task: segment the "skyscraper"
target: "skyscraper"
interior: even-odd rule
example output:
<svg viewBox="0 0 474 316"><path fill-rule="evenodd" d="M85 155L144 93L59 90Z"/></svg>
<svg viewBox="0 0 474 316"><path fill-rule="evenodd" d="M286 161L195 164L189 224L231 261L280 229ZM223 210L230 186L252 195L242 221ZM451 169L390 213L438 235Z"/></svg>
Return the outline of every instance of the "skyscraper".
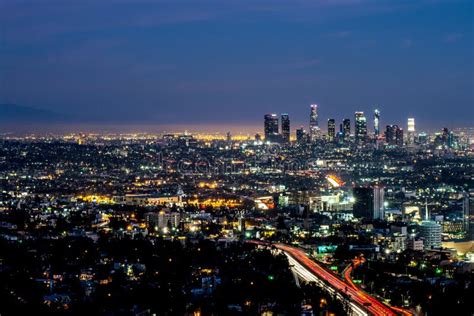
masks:
<svg viewBox="0 0 474 316"><path fill-rule="evenodd" d="M307 141L306 136L306 132L302 126L301 128L297 129L296 132L296 139L298 143L305 143Z"/></svg>
<svg viewBox="0 0 474 316"><path fill-rule="evenodd" d="M415 119L413 118L408 118L407 127L407 143L408 145L412 145L414 144L415 136Z"/></svg>
<svg viewBox="0 0 474 316"><path fill-rule="evenodd" d="M390 145L399 146L403 146L403 129L402 129L397 125L387 125L385 135L386 143Z"/></svg>
<svg viewBox="0 0 474 316"><path fill-rule="evenodd" d="M467 239L469 240L470 220L470 215L471 211L470 206L470 201L469 192L464 192L463 195L462 203L463 215L463 224Z"/></svg>
<svg viewBox="0 0 474 316"><path fill-rule="evenodd" d="M373 218L376 219L384 219L384 188L377 184L373 186Z"/></svg>
<svg viewBox="0 0 474 316"><path fill-rule="evenodd" d="M363 112L355 112L355 136L356 142L360 144L365 142L367 137L367 122Z"/></svg>
<svg viewBox="0 0 474 316"><path fill-rule="evenodd" d="M374 112L374 134L375 138L378 138L380 134L380 112L377 108Z"/></svg>
<svg viewBox="0 0 474 316"><path fill-rule="evenodd" d="M310 115L309 131L310 137L311 142L313 142L319 138L320 130L318 123L318 118L317 109L318 105L317 104L313 104L309 107L311 108Z"/></svg>
<svg viewBox="0 0 474 316"><path fill-rule="evenodd" d="M287 142L287 144L290 140L290 122L289 115L285 113L281 114L281 134L283 142Z"/></svg>
<svg viewBox="0 0 474 316"><path fill-rule="evenodd" d="M372 187L357 187L353 189L353 193L355 201L353 206L353 210L354 216L359 218L374 219L384 219L384 188L377 184Z"/></svg>
<svg viewBox="0 0 474 316"><path fill-rule="evenodd" d="M345 141L349 140L351 132L351 126L350 119L344 119L343 122L343 129L344 139Z"/></svg>
<svg viewBox="0 0 474 316"><path fill-rule="evenodd" d="M329 142L333 142L335 141L336 127L335 123L335 119L329 119L328 122L328 140Z"/></svg>
<svg viewBox="0 0 474 316"><path fill-rule="evenodd" d="M466 240L469 241L474 241L474 189L471 189L463 194L463 215L464 223L466 234Z"/></svg>
<svg viewBox="0 0 474 316"><path fill-rule="evenodd" d="M402 147L404 144L404 135L403 130L402 128L398 128L396 131L395 137L396 139L396 144L397 146Z"/></svg>
<svg viewBox="0 0 474 316"><path fill-rule="evenodd" d="M278 123L278 116L275 114L266 114L264 117L264 128L265 140L272 142L278 141L279 135L278 130L279 132Z"/></svg>

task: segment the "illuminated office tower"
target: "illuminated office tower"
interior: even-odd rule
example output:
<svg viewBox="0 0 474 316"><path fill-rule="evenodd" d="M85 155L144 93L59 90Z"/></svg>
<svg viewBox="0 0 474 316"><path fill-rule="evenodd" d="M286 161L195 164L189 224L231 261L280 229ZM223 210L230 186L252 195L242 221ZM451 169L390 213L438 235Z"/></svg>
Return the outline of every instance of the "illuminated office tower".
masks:
<svg viewBox="0 0 474 316"><path fill-rule="evenodd" d="M408 118L407 127L407 143L408 145L412 145L414 144L415 136L415 119L413 118Z"/></svg>
<svg viewBox="0 0 474 316"><path fill-rule="evenodd" d="M287 144L290 140L290 122L289 115L285 113L281 114L281 134L283 142L287 142Z"/></svg>
<svg viewBox="0 0 474 316"><path fill-rule="evenodd" d="M335 123L335 119L329 119L328 122L328 140L329 142L333 142L335 141L336 127Z"/></svg>
<svg viewBox="0 0 474 316"><path fill-rule="evenodd" d="M344 138L346 141L349 140L351 132L351 126L350 119L344 119L343 122L343 130Z"/></svg>
<svg viewBox="0 0 474 316"><path fill-rule="evenodd" d="M305 143L307 141L306 132L302 126L301 128L297 129L296 130L296 139L298 143Z"/></svg>
<svg viewBox="0 0 474 316"><path fill-rule="evenodd" d="M403 129L402 129L397 125L387 125L385 135L386 143L390 145L399 146L403 146Z"/></svg>
<svg viewBox="0 0 474 316"><path fill-rule="evenodd" d="M374 112L374 134L375 138L378 138L380 134L380 112L377 108Z"/></svg>
<svg viewBox="0 0 474 316"><path fill-rule="evenodd" d="M367 122L363 112L355 112L355 139L357 143L365 143L367 136Z"/></svg>
<svg viewBox="0 0 474 316"><path fill-rule="evenodd" d="M278 123L278 116L275 114L266 114L264 117L264 128L265 140L272 142L278 141L279 139L279 135L278 130L279 132Z"/></svg>
<svg viewBox="0 0 474 316"><path fill-rule="evenodd" d="M311 107L310 116L309 131L310 141L313 142L319 138L320 134L320 129L318 123L318 118L317 109L318 105L317 104L313 104L309 107Z"/></svg>
<svg viewBox="0 0 474 316"><path fill-rule="evenodd" d="M398 128L396 131L396 136L395 134L396 142L397 146L402 147L404 144L404 135L403 130L402 128Z"/></svg>

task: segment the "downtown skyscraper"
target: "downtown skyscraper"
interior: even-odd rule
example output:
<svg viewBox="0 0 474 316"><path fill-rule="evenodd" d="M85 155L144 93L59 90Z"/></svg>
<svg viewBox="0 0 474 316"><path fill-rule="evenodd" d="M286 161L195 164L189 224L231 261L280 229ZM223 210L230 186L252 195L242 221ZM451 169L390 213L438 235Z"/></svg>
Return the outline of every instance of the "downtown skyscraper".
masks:
<svg viewBox="0 0 474 316"><path fill-rule="evenodd" d="M279 135L279 126L278 117L276 114L272 113L270 114L266 114L264 117L264 130L265 140L273 142L278 141Z"/></svg>
<svg viewBox="0 0 474 316"><path fill-rule="evenodd" d="M360 144L365 143L365 142L367 138L367 121L365 115L364 117L364 112L357 111L359 112L355 112L355 138L356 142Z"/></svg>
<svg viewBox="0 0 474 316"><path fill-rule="evenodd" d="M329 119L328 122L328 140L329 142L333 142L335 141L336 131L336 126L335 119Z"/></svg>
<svg viewBox="0 0 474 316"><path fill-rule="evenodd" d="M313 103L310 107L310 116L309 129L309 133L310 141L313 142L317 140L319 138L320 134L320 129L318 123L318 115L317 111L318 105Z"/></svg>
<svg viewBox="0 0 474 316"><path fill-rule="evenodd" d="M378 138L380 135L380 112L377 108L374 112L374 134L375 138Z"/></svg>
<svg viewBox="0 0 474 316"><path fill-rule="evenodd" d="M390 145L399 146L399 147L403 146L403 129L402 129L397 125L387 125L385 135L386 143Z"/></svg>
<svg viewBox="0 0 474 316"><path fill-rule="evenodd" d="M413 118L408 118L407 127L407 145L413 145L415 140L415 130L416 132L415 125L415 119Z"/></svg>
<svg viewBox="0 0 474 316"><path fill-rule="evenodd" d="M351 124L350 119L347 119L347 118L343 120L342 126L342 130L344 138L345 141L349 140L351 132Z"/></svg>
<svg viewBox="0 0 474 316"><path fill-rule="evenodd" d="M282 141L287 143L290 142L290 119L288 114L286 113L282 113L281 116L281 133Z"/></svg>

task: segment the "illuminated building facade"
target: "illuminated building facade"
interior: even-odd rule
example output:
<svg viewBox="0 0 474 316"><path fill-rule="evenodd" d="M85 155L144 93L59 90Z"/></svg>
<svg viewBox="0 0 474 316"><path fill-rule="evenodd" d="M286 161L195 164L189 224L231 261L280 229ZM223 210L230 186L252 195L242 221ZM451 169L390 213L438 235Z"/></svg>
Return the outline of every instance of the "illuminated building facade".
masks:
<svg viewBox="0 0 474 316"><path fill-rule="evenodd" d="M366 117L365 117L363 112L357 111L359 112L355 112L355 138L356 142L360 144L365 143L365 142L367 138L367 122Z"/></svg>
<svg viewBox="0 0 474 316"><path fill-rule="evenodd" d="M413 118L408 118L407 127L407 144L410 145L414 144L415 136L415 119Z"/></svg>
<svg viewBox="0 0 474 316"><path fill-rule="evenodd" d="M302 126L301 128L297 129L296 132L296 139L298 143L303 143L307 141L307 137L306 132Z"/></svg>
<svg viewBox="0 0 474 316"><path fill-rule="evenodd" d="M279 137L279 126L278 117L277 115L272 113L273 114L266 114L264 117L264 130L265 140L272 142L278 141Z"/></svg>
<svg viewBox="0 0 474 316"><path fill-rule="evenodd" d="M351 124L350 119L344 119L342 125L344 138L345 140L349 140L351 132Z"/></svg>
<svg viewBox="0 0 474 316"><path fill-rule="evenodd" d="M403 146L403 129L402 129L397 125L387 125L386 128L385 138L387 144L395 146Z"/></svg>
<svg viewBox="0 0 474 316"><path fill-rule="evenodd" d="M282 130L281 134L283 142L284 142L288 143L290 140L290 122L289 115L285 113L281 114L281 130Z"/></svg>
<svg viewBox="0 0 474 316"><path fill-rule="evenodd" d="M380 112L377 108L374 112L374 134L375 138L378 138L380 135Z"/></svg>
<svg viewBox="0 0 474 316"><path fill-rule="evenodd" d="M328 122L328 141L330 142L334 142L335 140L336 128L335 119L329 119Z"/></svg>
<svg viewBox="0 0 474 316"><path fill-rule="evenodd" d="M423 243L425 250L441 247L441 239L442 229L441 225L435 222L431 221L423 221L419 227L420 236L423 240Z"/></svg>
<svg viewBox="0 0 474 316"><path fill-rule="evenodd" d="M318 105L313 103L310 107L310 116L309 131L310 141L313 142L319 138L320 134L320 129L318 123L318 115L317 111Z"/></svg>

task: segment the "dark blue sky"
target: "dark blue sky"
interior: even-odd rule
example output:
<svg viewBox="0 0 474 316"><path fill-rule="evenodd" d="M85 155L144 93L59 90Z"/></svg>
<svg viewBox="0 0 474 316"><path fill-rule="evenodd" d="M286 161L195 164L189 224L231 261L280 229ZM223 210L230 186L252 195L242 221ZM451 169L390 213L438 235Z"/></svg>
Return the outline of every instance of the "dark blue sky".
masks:
<svg viewBox="0 0 474 316"><path fill-rule="evenodd" d="M441 0L410 1L380 0L112 0L104 1L4 0L0 5L0 103L11 103L64 113L82 120L156 124L230 124L260 125L265 112L288 112L295 123L307 122L310 103L319 103L322 123L329 117L340 119L353 116L355 110L370 112L377 106L382 112L382 124L395 123L405 124L408 116L415 116L418 125L428 128L446 126L474 126L474 16L473 1Z"/></svg>

